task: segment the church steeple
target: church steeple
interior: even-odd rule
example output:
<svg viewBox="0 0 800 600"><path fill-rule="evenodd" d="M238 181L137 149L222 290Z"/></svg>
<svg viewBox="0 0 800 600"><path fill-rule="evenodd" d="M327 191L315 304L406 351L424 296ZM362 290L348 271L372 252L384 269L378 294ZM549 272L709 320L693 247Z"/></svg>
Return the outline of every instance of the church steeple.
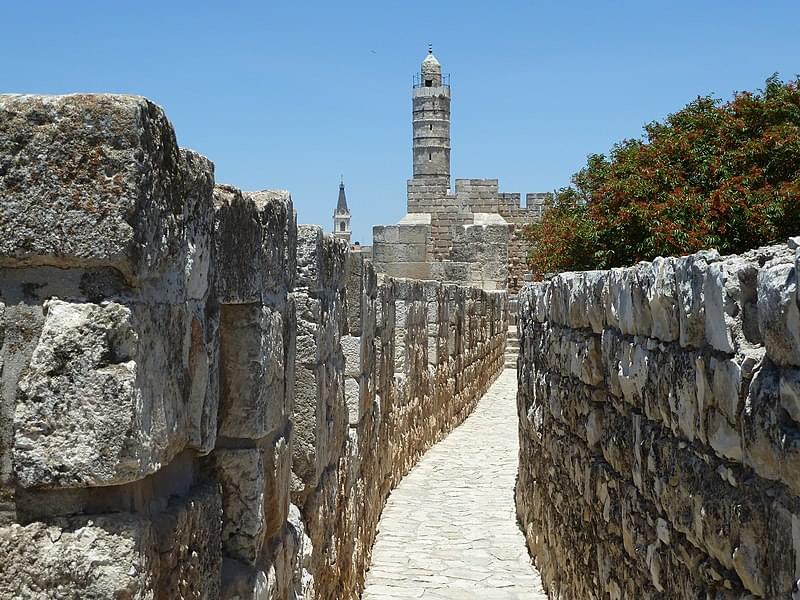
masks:
<svg viewBox="0 0 800 600"><path fill-rule="evenodd" d="M345 213L349 215L349 210L347 204L345 191L345 187L343 181L340 181L339 192L336 213Z"/></svg>
<svg viewBox="0 0 800 600"><path fill-rule="evenodd" d="M335 238L345 240L349 245L351 237L350 220L351 215L347 203L344 182L340 180L339 192L336 210L333 215L333 223L334 227L333 234Z"/></svg>

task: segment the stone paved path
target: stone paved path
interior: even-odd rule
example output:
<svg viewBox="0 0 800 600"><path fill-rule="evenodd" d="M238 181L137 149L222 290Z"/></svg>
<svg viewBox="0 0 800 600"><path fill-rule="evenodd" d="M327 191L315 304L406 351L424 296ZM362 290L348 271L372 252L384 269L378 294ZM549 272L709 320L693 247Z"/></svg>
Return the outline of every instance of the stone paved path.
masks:
<svg viewBox="0 0 800 600"><path fill-rule="evenodd" d="M428 451L417 465L391 494L383 513L362 600L382 600L414 598L464 600L546 600L538 574L530 563L523 536L516 523L513 490L517 466L518 437L516 407L516 370L506 369L481 400L473 414L444 440Z"/></svg>

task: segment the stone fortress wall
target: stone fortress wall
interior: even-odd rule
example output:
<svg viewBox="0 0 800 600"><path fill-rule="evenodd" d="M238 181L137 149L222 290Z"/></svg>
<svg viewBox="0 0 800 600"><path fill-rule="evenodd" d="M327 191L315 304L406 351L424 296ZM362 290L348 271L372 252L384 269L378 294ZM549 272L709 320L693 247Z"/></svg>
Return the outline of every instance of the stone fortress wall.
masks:
<svg viewBox="0 0 800 600"><path fill-rule="evenodd" d="M247 192L214 183L213 163L192 151L180 149L164 112L144 98L106 95L0 96L0 557L0 597L241 598L356 598L360 589L385 496L426 448L463 420L502 368L507 322L506 294L438 283L386 278L379 285L373 266L315 227L297 225L290 196L282 191Z"/></svg>
<svg viewBox="0 0 800 600"><path fill-rule="evenodd" d="M500 192L498 179L455 179L455 193L449 190L449 178L408 179L407 186L407 215L396 225L377 226L373 228L374 258L378 272L450 282L466 282L487 289L507 289L513 293L521 287L527 272L527 245L522 234L523 227L541 219L549 193L526 193L526 206L521 206L520 194Z"/></svg>
<svg viewBox="0 0 800 600"><path fill-rule="evenodd" d="M531 551L553 598L796 598L800 567L800 320L797 283L798 259L797 243L766 247L737 256L719 256L714 250L602 272L566 273L524 288L519 297L519 327L522 344L519 359L520 466L516 494L518 515Z"/></svg>

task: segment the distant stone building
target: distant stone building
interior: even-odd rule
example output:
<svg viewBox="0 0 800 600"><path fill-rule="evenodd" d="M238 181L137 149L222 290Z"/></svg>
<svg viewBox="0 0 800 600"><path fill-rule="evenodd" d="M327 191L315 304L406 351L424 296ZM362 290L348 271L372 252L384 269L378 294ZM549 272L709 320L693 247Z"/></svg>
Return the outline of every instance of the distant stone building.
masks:
<svg viewBox="0 0 800 600"><path fill-rule="evenodd" d="M343 240L349 244L350 242L350 210L347 206L347 197L344 192L344 181L339 182L339 198L336 204L336 209L333 213L333 236L338 240Z"/></svg>
<svg viewBox="0 0 800 600"><path fill-rule="evenodd" d="M520 287L526 268L527 249L517 227L541 218L548 193L530 193L526 195L526 207L520 207L520 193L501 193L497 179L455 179L455 193L451 189L450 156L450 113L451 91L448 78L442 75L441 66L430 48L412 88L413 176L407 183L407 214L398 224L373 227L373 259L377 270L392 276L418 278L472 284L488 289L507 289L514 291Z"/></svg>

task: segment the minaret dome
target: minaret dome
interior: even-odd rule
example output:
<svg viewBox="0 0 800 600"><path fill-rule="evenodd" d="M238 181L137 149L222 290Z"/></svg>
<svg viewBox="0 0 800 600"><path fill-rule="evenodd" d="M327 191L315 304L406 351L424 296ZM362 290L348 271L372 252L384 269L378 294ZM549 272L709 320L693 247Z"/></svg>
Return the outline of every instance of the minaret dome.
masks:
<svg viewBox="0 0 800 600"><path fill-rule="evenodd" d="M422 62L420 74L421 74L421 84L426 87L437 87L441 85L442 81L442 75L441 66L439 62L433 54L432 50L429 46L428 54Z"/></svg>

